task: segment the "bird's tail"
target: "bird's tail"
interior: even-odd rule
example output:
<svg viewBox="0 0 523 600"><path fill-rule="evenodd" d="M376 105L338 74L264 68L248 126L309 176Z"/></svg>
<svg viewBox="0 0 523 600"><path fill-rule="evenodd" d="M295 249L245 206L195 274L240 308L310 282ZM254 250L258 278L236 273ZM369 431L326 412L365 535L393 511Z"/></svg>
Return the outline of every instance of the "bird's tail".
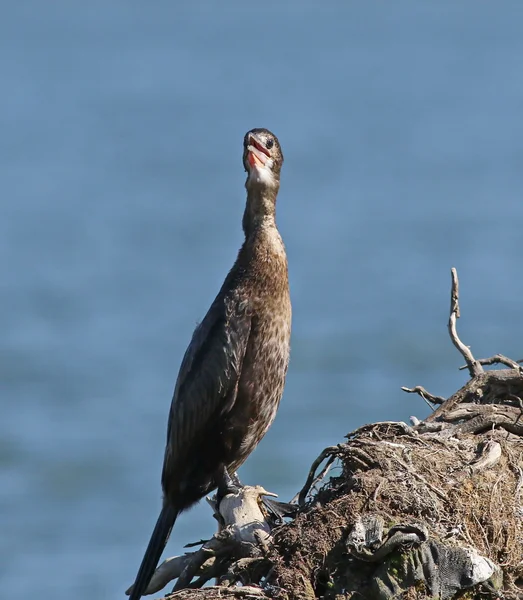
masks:
<svg viewBox="0 0 523 600"><path fill-rule="evenodd" d="M159 516L141 564L134 584L131 589L129 600L139 600L145 592L154 573L178 515L180 511L169 505L165 505L162 510Z"/></svg>

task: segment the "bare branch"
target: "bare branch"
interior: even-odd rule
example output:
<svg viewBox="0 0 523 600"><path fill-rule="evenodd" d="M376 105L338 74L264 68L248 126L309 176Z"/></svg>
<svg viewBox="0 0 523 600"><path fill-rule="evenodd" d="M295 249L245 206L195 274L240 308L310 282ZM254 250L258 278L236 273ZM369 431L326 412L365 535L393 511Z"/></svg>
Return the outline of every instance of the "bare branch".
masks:
<svg viewBox="0 0 523 600"><path fill-rule="evenodd" d="M459 282L456 269L452 267L451 272L452 279L451 300L450 313L448 325L449 334L454 345L462 355L466 362L471 377L474 377L484 372L482 366L475 359L469 347L464 344L460 339L457 333L456 326L456 320L460 317L459 300Z"/></svg>
<svg viewBox="0 0 523 600"><path fill-rule="evenodd" d="M497 354L489 358L481 359L475 361L481 365L486 366L496 364L502 364L512 369L522 370L522 366L517 363L521 361L515 361L501 354ZM460 370L468 369L468 365L464 365L458 368Z"/></svg>
<svg viewBox="0 0 523 600"><path fill-rule="evenodd" d="M314 482L317 469L322 462L327 458L331 459L337 455L341 448L341 444L337 446L332 446L325 449L322 452L313 463L310 469L306 482L298 495L298 502L299 506L303 506L305 503L306 497Z"/></svg>
<svg viewBox="0 0 523 600"><path fill-rule="evenodd" d="M439 405L445 403L446 399L440 396L436 396L428 392L424 387L420 386L415 386L414 388L410 388L402 386L401 389L408 393L416 393L420 395L424 400L429 402L433 404L437 404Z"/></svg>
<svg viewBox="0 0 523 600"><path fill-rule="evenodd" d="M458 428L461 433L478 433L489 430L495 427L502 428L516 435L523 436L523 423L520 423L521 411L519 407L515 407L505 404L492 404L482 405L467 403L462 403L440 417L447 422L456 423Z"/></svg>

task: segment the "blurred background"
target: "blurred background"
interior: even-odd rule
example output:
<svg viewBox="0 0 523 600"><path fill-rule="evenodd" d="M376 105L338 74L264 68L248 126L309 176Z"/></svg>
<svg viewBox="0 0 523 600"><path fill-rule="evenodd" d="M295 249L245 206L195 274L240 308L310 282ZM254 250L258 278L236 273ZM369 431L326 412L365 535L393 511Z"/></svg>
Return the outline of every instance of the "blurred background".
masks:
<svg viewBox="0 0 523 600"><path fill-rule="evenodd" d="M196 322L204 316L242 242L241 221L245 198L241 140L248 129L267 126L279 136L285 155L277 220L288 249L294 314L292 356L285 395L275 424L239 474L246 483L259 484L288 500L302 485L310 464L320 451L363 423L428 414L422 399L402 393L399 386L422 384L435 394L448 395L466 381L461 358L449 341L447 331L451 266L457 266L461 285L460 335L479 358L500 352L522 359L521 278L523 158L522 3L465 1L367 3L331 2L140 2L136 0L27 2L4 3L0 23L0 255L1 259L0 586L5 600L36 594L43 598L84 600L121 598L134 578L160 507L160 479L168 409L180 361ZM205 503L180 518L168 547L168 556L182 552L183 544L212 535L215 524Z"/></svg>

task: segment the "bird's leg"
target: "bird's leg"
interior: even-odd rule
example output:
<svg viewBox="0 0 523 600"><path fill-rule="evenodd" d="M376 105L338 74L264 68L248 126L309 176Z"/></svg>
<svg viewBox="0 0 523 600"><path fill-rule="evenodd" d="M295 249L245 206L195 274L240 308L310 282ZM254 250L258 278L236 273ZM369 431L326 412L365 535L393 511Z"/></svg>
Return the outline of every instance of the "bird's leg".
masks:
<svg viewBox="0 0 523 600"><path fill-rule="evenodd" d="M222 465L218 473L217 480L218 484L217 497L217 503L218 505L225 496L229 494L237 494L242 486L237 477L235 473L231 476L228 471L224 464Z"/></svg>
<svg viewBox="0 0 523 600"><path fill-rule="evenodd" d="M239 479L237 472L235 472L230 476L235 486L237 486L238 488L242 488L244 487L240 480Z"/></svg>

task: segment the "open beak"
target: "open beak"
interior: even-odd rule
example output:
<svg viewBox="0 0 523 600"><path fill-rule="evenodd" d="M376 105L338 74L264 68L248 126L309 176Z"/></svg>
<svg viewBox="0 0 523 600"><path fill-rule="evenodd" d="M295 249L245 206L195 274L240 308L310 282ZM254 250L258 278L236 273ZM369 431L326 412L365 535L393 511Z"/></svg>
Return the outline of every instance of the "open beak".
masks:
<svg viewBox="0 0 523 600"><path fill-rule="evenodd" d="M264 167L267 161L270 157L270 153L268 149L265 148L263 144L258 141L252 134L249 137L247 149L248 153L247 155L248 161L251 167Z"/></svg>

